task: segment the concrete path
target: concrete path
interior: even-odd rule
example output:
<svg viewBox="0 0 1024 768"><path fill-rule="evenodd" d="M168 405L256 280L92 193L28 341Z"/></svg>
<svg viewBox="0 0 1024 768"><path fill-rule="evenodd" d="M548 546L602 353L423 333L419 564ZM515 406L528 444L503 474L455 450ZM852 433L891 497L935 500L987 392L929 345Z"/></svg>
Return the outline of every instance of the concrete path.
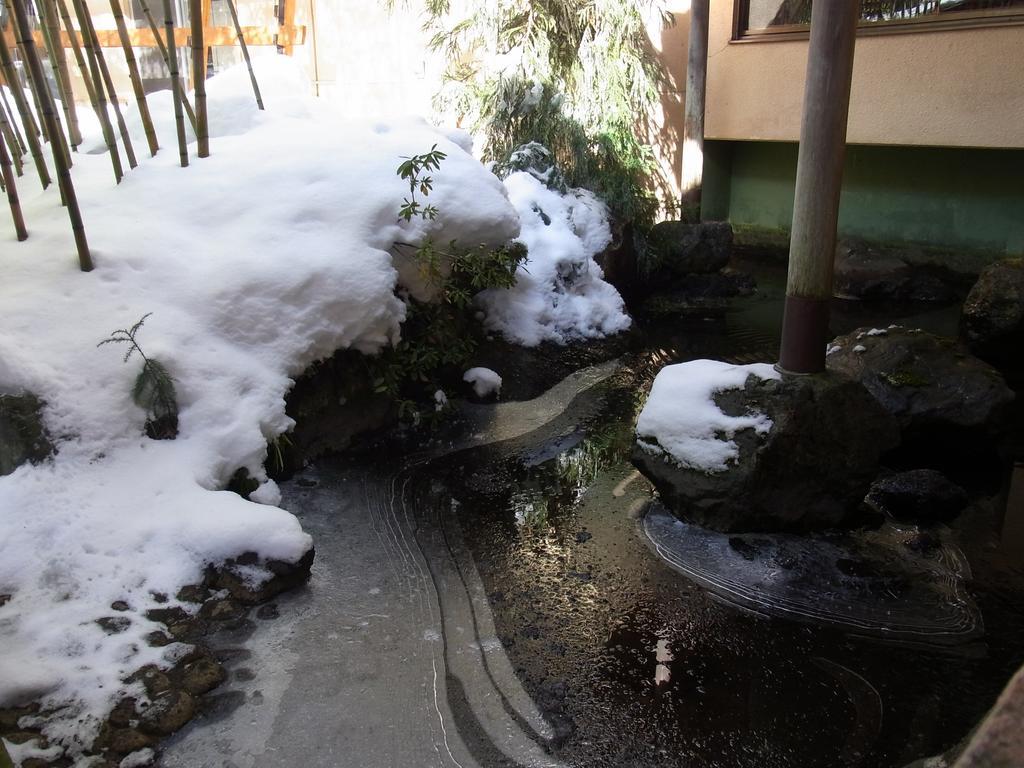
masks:
<svg viewBox="0 0 1024 768"><path fill-rule="evenodd" d="M168 768L372 767L377 766L459 768L502 766L558 766L545 748L552 731L520 685L497 638L484 590L455 518L413 480L414 470L432 457L525 434L558 417L574 397L610 375L617 367L612 363L580 371L534 401L463 408L464 435L438 450L408 458L395 457L394 465L372 469L324 468L307 472L283 487L286 507L296 513L315 540L317 555L310 585L256 612L255 626L213 638L232 676L215 694L212 709L169 743L160 764Z"/></svg>

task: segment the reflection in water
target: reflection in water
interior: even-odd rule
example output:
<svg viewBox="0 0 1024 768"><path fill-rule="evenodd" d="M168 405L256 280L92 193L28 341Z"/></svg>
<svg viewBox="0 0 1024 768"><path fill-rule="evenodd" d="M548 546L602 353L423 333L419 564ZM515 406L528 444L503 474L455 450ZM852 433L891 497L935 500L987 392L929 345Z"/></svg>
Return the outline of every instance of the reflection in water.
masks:
<svg viewBox="0 0 1024 768"><path fill-rule="evenodd" d="M655 672L655 685L662 685L671 682L671 672L668 663L675 659L670 649L668 640L664 638L660 638L655 647L655 658L657 665Z"/></svg>
<svg viewBox="0 0 1024 768"><path fill-rule="evenodd" d="M655 550L670 566L731 603L762 613L837 627L897 642L916 642L942 645L961 644L983 635L982 616L964 587L970 571L962 552L951 542L936 538L933 549L915 552L908 544L916 541L912 533L889 523L876 530L815 534L723 534L683 523L656 504L644 518L644 533L650 538Z"/></svg>

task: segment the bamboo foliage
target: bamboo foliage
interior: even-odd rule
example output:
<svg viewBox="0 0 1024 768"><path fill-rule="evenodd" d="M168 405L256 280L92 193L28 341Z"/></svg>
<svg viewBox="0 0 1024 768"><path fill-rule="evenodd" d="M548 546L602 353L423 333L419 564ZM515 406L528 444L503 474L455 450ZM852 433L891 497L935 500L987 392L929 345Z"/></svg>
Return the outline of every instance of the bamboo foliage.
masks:
<svg viewBox="0 0 1024 768"><path fill-rule="evenodd" d="M155 156L159 147L139 69L130 40L119 0L110 0L110 5L115 21L119 37L124 52L129 74L151 155Z"/></svg>
<svg viewBox="0 0 1024 768"><path fill-rule="evenodd" d="M255 98L259 109L264 111L264 106L258 84L254 72L242 29L240 25L236 8L233 0L226 0L239 43L242 56L247 67Z"/></svg>
<svg viewBox="0 0 1024 768"><path fill-rule="evenodd" d="M200 0L190 0L191 44L196 116L195 131L198 145L197 150L198 157L203 158L210 156L205 84L206 52L204 42L203 20L202 5Z"/></svg>
<svg viewBox="0 0 1024 768"><path fill-rule="evenodd" d="M168 57L168 62L171 76L173 101L180 162L181 166L185 168L189 165L182 109L182 99L183 91L178 69L177 49L174 34L174 18L170 0L163 0Z"/></svg>
<svg viewBox="0 0 1024 768"><path fill-rule="evenodd" d="M25 4L28 0L11 0L17 32L31 77L36 83L41 103L41 116L49 134L55 138L62 133L50 93L46 88L42 65L37 53ZM93 270L93 265L74 187L71 178L64 145L61 141L55 140L50 143L62 198L65 200L76 244L81 271L87 272Z"/></svg>

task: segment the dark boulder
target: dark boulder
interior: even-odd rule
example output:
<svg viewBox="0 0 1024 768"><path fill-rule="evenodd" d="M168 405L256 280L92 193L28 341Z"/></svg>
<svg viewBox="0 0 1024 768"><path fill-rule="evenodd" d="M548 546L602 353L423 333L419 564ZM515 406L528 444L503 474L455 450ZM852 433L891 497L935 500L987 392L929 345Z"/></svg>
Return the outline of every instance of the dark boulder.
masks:
<svg viewBox="0 0 1024 768"><path fill-rule="evenodd" d="M681 466L636 446L632 462L654 483L667 507L684 520L719 531L732 532L817 529L840 525L854 517L876 473L880 454L898 442L898 425L859 383L833 373L802 377L787 377L780 381L749 377L744 387L718 393L714 399L724 414L736 416L757 412L767 415L773 423L769 433L759 437L752 428L740 431L733 437L740 454L724 471L708 472Z"/></svg>
<svg viewBox="0 0 1024 768"><path fill-rule="evenodd" d="M648 242L651 275L656 279L661 275L674 276L693 274L709 274L717 272L727 265L732 254L733 233L731 225L726 222L701 222L694 224L678 221L665 221L655 225L650 232Z"/></svg>
<svg viewBox="0 0 1024 768"><path fill-rule="evenodd" d="M194 698L186 692L171 689L154 696L148 707L139 716L139 730L146 734L156 736L165 736L175 732L185 725L194 716L196 709L196 703Z"/></svg>
<svg viewBox="0 0 1024 768"><path fill-rule="evenodd" d="M893 327L886 329L860 329L835 339L826 358L828 369L860 381L882 406L898 420L905 444L935 455L963 456L982 448L988 451L1005 426L1004 418L1015 397L997 370L972 355L959 342L913 329Z"/></svg>
<svg viewBox="0 0 1024 768"><path fill-rule="evenodd" d="M916 266L907 262L897 250L854 240L842 241L837 247L834 265L834 290L838 297L865 300L912 301L946 303L956 300L957 292L952 284L952 276L933 266Z"/></svg>
<svg viewBox="0 0 1024 768"><path fill-rule="evenodd" d="M637 312L648 317L702 316L725 314L731 298L752 295L756 289L756 280L750 275L729 270L724 270L713 274L693 274L682 276L673 287L665 291L658 292L646 299L638 308Z"/></svg>
<svg viewBox="0 0 1024 768"><path fill-rule="evenodd" d="M967 506L968 498L964 490L937 471L929 469L917 469L882 478L874 482L865 500L870 506L897 519L918 522L944 522L953 518Z"/></svg>
<svg viewBox="0 0 1024 768"><path fill-rule="evenodd" d="M961 324L964 338L971 351L980 358L1000 369L1014 382L1024 382L1024 258L1002 260L984 269L964 302Z"/></svg>
<svg viewBox="0 0 1024 768"><path fill-rule="evenodd" d="M252 605L265 602L283 592L300 586L309 580L316 551L311 547L298 561L293 563L275 560L263 561L253 552L244 553L237 558L229 559L219 566L208 566L204 579L204 586L213 590L226 590L232 599L244 605ZM269 572L269 579L259 584L253 583L246 569L252 566L258 566Z"/></svg>
<svg viewBox="0 0 1024 768"><path fill-rule="evenodd" d="M0 476L12 473L16 468L27 462L36 463L44 460L54 451L44 428L42 417L43 402L32 393L14 394L0 394Z"/></svg>

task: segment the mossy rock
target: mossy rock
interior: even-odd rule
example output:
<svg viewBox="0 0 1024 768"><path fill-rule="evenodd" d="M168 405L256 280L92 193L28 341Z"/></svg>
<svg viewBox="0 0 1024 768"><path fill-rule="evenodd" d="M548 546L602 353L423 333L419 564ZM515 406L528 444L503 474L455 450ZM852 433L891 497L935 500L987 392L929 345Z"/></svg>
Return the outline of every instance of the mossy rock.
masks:
<svg viewBox="0 0 1024 768"><path fill-rule="evenodd" d="M21 394L0 394L0 476L9 474L23 464L41 462L51 455L54 450L43 424L42 411L45 404L36 396L30 393Z"/></svg>

